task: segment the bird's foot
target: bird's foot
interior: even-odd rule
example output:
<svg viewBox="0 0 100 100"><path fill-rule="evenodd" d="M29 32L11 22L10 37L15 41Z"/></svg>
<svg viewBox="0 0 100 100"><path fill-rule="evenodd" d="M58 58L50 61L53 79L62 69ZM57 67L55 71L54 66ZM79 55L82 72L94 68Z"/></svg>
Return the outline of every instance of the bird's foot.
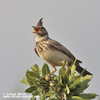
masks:
<svg viewBox="0 0 100 100"><path fill-rule="evenodd" d="M50 73L53 73L57 70L55 70Z"/></svg>
<svg viewBox="0 0 100 100"><path fill-rule="evenodd" d="M65 74L66 74L68 70L65 70Z"/></svg>
<svg viewBox="0 0 100 100"><path fill-rule="evenodd" d="M67 73L68 69L68 65L64 66L66 67L65 74Z"/></svg>
<svg viewBox="0 0 100 100"><path fill-rule="evenodd" d="M54 73L56 70L55 66L51 65L51 66L53 70L51 73Z"/></svg>

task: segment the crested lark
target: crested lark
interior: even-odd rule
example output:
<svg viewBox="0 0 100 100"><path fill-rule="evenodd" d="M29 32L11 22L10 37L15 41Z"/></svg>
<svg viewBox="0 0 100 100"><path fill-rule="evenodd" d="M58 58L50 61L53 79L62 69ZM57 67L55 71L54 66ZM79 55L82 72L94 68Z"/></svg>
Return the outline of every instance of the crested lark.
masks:
<svg viewBox="0 0 100 100"><path fill-rule="evenodd" d="M42 21L43 18L41 18L36 26L31 26L34 28L34 32L33 32L35 35L36 45L34 49L37 55L47 62L49 64L50 64L53 70L51 73L54 73L56 70L55 66L62 66L63 63L66 62L65 68L66 66L65 74L67 71L69 66L69 62L71 62L72 65L75 60L75 58L73 54L66 48L61 44L58 42L49 38L47 30L45 28L44 26L43 28ZM76 70L79 74L80 73L84 70L83 69L79 64L79 63L83 63L79 60L77 60L75 64L76 66ZM83 76L88 75L92 75L91 73L86 70L85 71L83 75Z"/></svg>

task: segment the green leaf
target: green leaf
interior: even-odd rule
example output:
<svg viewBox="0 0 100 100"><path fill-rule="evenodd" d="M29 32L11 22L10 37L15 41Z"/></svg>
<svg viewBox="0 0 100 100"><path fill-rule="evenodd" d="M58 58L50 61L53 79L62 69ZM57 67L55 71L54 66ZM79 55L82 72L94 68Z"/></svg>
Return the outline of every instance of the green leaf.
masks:
<svg viewBox="0 0 100 100"><path fill-rule="evenodd" d="M76 88L76 85L78 85L80 81L81 77L81 75L74 83L70 84L69 88L72 89Z"/></svg>
<svg viewBox="0 0 100 100"><path fill-rule="evenodd" d="M70 71L71 69L71 75L75 73L74 72L76 68L75 62L76 64L77 59L75 57L75 60L73 64L72 65Z"/></svg>
<svg viewBox="0 0 100 100"><path fill-rule="evenodd" d="M50 94L50 99L54 99L56 95L53 93L54 94Z"/></svg>
<svg viewBox="0 0 100 100"><path fill-rule="evenodd" d="M77 71L76 73L75 71L73 75L76 79L78 76Z"/></svg>
<svg viewBox="0 0 100 100"><path fill-rule="evenodd" d="M79 77L75 71L74 74L70 75L69 74L69 78L70 84L74 83ZM80 77L81 77L81 76L80 75Z"/></svg>
<svg viewBox="0 0 100 100"><path fill-rule="evenodd" d="M35 66L34 64L32 68L31 68L33 72L37 74L39 77L40 75L40 70L37 64L35 64Z"/></svg>
<svg viewBox="0 0 100 100"><path fill-rule="evenodd" d="M39 77L38 74L32 71L27 70L26 74L27 74L32 77L34 78L35 77Z"/></svg>
<svg viewBox="0 0 100 100"><path fill-rule="evenodd" d="M42 68L42 76L44 76L50 73L50 70L47 64L44 63L43 67Z"/></svg>
<svg viewBox="0 0 100 100"><path fill-rule="evenodd" d="M62 78L62 82L65 84L69 83L69 79L67 74L65 74L65 63L61 66L63 67L59 70L59 74L58 77Z"/></svg>
<svg viewBox="0 0 100 100"><path fill-rule="evenodd" d="M84 99L93 99L97 96L99 96L93 93L88 93L86 94L80 94L80 98L81 97Z"/></svg>
<svg viewBox="0 0 100 100"><path fill-rule="evenodd" d="M29 84L26 78L24 76L23 79L21 81L23 84L28 85L29 85Z"/></svg>
<svg viewBox="0 0 100 100"><path fill-rule="evenodd" d="M67 96L65 92L64 95L64 100L67 100Z"/></svg>
<svg viewBox="0 0 100 100"><path fill-rule="evenodd" d="M87 82L91 81L92 77L91 75L87 75L83 77L80 81L80 83L84 82L89 83Z"/></svg>
<svg viewBox="0 0 100 100"><path fill-rule="evenodd" d="M81 79L79 85L84 91L89 85L88 82L91 81L92 77L91 75L87 75L82 78Z"/></svg>
<svg viewBox="0 0 100 100"><path fill-rule="evenodd" d="M65 72L65 65L66 63L64 61L64 65L63 63L62 68L60 68L59 72L59 76L62 77L64 76Z"/></svg>
<svg viewBox="0 0 100 100"><path fill-rule="evenodd" d="M59 92L61 87L59 83L58 86L60 87L57 87L57 92Z"/></svg>
<svg viewBox="0 0 100 100"><path fill-rule="evenodd" d="M67 84L66 85L66 89L68 95L70 92L70 90Z"/></svg>
<svg viewBox="0 0 100 100"><path fill-rule="evenodd" d="M62 73L62 69L59 69L59 77L61 77L63 72Z"/></svg>
<svg viewBox="0 0 100 100"><path fill-rule="evenodd" d="M36 100L36 97L33 97L29 100Z"/></svg>
<svg viewBox="0 0 100 100"><path fill-rule="evenodd" d="M74 63L71 67L71 76L73 74L76 68L75 64Z"/></svg>
<svg viewBox="0 0 100 100"><path fill-rule="evenodd" d="M63 76L61 75L65 74L65 66L66 62L64 62L64 65L63 63L62 68L60 68L59 72L59 76Z"/></svg>
<svg viewBox="0 0 100 100"><path fill-rule="evenodd" d="M57 78L58 79L59 79L58 76L52 73L49 74L52 75L52 76Z"/></svg>
<svg viewBox="0 0 100 100"><path fill-rule="evenodd" d="M27 80L30 84L30 86L36 85L35 86L37 87L39 83L40 82L28 74L26 74Z"/></svg>
<svg viewBox="0 0 100 100"><path fill-rule="evenodd" d="M39 91L38 90L34 90L32 93L33 96L35 96L39 95Z"/></svg>
<svg viewBox="0 0 100 100"><path fill-rule="evenodd" d="M63 64L61 69L63 70L61 71L65 71L65 67L66 63L65 61L64 64Z"/></svg>
<svg viewBox="0 0 100 100"><path fill-rule="evenodd" d="M51 87L48 92L47 91L46 96L49 96L54 93L53 89Z"/></svg>
<svg viewBox="0 0 100 100"><path fill-rule="evenodd" d="M60 100L62 99L54 98L52 99L49 100Z"/></svg>
<svg viewBox="0 0 100 100"><path fill-rule="evenodd" d="M47 92L45 96L50 98L50 100L53 100L56 96L57 95L58 95L56 90L54 88L50 88L48 92Z"/></svg>
<svg viewBox="0 0 100 100"><path fill-rule="evenodd" d="M80 86L77 88L76 88L72 91L71 92L75 94L73 95L78 95L84 91L82 90L84 90L90 85L88 84L84 84L84 86Z"/></svg>
<svg viewBox="0 0 100 100"><path fill-rule="evenodd" d="M83 89L81 88L75 88L75 89L71 91L72 95L78 95L83 92Z"/></svg>
<svg viewBox="0 0 100 100"><path fill-rule="evenodd" d="M44 95L40 95L39 99L41 100L45 100L45 96Z"/></svg>
<svg viewBox="0 0 100 100"><path fill-rule="evenodd" d="M35 90L37 90L35 86L31 86L33 87L30 87L24 91L27 93L31 93Z"/></svg>
<svg viewBox="0 0 100 100"><path fill-rule="evenodd" d="M78 96L72 96L71 100L84 100L84 99Z"/></svg>

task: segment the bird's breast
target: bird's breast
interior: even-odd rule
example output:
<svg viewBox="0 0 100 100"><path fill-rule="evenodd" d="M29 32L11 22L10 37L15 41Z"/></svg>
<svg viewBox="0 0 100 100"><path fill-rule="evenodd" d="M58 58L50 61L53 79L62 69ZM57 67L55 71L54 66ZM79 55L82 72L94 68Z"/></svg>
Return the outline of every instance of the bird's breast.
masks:
<svg viewBox="0 0 100 100"><path fill-rule="evenodd" d="M65 61L70 62L71 60L69 57L60 51L56 50L52 50L51 48L48 48L48 46L41 44L43 45L38 45L36 48L38 55L44 60L48 63L55 66L61 66L62 64L62 60Z"/></svg>

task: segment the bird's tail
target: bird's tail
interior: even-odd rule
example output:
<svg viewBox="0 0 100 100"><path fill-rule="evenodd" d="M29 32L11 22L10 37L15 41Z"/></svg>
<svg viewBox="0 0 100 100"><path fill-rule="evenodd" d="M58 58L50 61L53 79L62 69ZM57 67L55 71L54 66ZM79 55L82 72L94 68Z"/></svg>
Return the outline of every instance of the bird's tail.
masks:
<svg viewBox="0 0 100 100"><path fill-rule="evenodd" d="M79 61L81 60L77 60L75 64L76 66L76 70L80 75L81 73L84 69L85 68L83 68L78 64L83 62ZM82 76L91 75L93 74L91 73L86 70L85 70Z"/></svg>

